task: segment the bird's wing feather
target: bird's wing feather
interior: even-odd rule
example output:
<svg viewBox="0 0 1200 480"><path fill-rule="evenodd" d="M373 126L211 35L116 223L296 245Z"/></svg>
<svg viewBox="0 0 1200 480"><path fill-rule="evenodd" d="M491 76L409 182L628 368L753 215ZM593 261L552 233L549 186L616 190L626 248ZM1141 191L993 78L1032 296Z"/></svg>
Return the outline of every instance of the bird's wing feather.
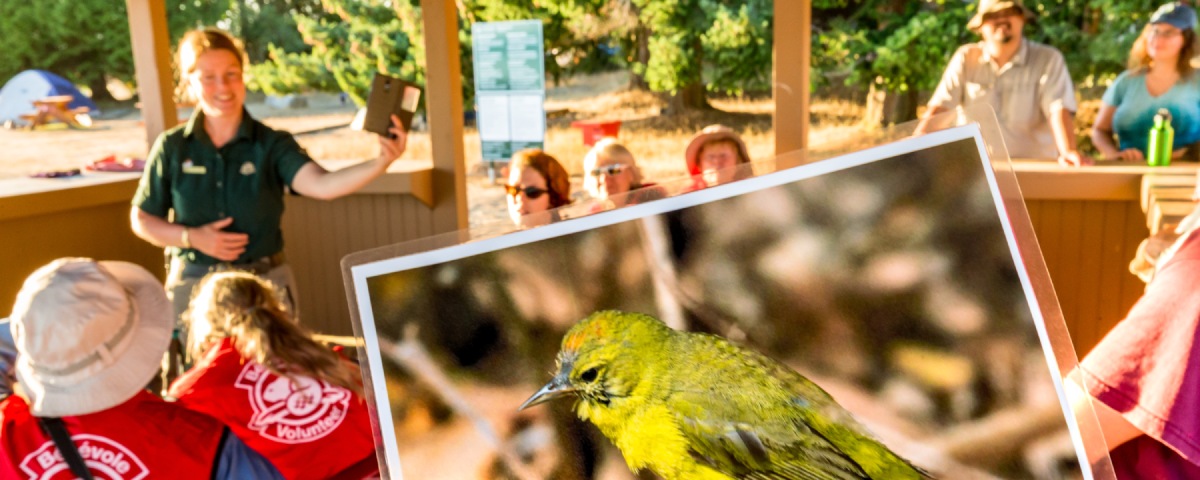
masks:
<svg viewBox="0 0 1200 480"><path fill-rule="evenodd" d="M687 439L692 457L698 462L734 477L755 480L835 480L868 478L862 469L827 440L809 428L800 420L757 418L743 418L732 409L723 407L702 407L700 409L676 409L678 426ZM714 399L707 395L696 395L690 402L693 407L707 402L696 398ZM686 414L690 410L695 414Z"/></svg>
<svg viewBox="0 0 1200 480"><path fill-rule="evenodd" d="M690 441L695 459L736 477L756 480L825 479L862 479L892 476L899 478L921 478L912 466L877 441L823 389L786 366L759 353L744 349L716 337L692 335L690 341L702 344L703 357L692 360L714 375L688 377L673 386L669 401L681 430Z"/></svg>

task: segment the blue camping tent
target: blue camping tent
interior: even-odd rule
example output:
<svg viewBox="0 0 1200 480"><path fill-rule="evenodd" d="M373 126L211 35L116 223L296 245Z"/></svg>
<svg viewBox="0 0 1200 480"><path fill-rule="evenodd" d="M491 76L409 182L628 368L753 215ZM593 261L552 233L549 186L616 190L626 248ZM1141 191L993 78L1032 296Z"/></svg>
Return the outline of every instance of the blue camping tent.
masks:
<svg viewBox="0 0 1200 480"><path fill-rule="evenodd" d="M73 101L69 104L69 108L88 107L93 115L97 109L96 104L83 94L69 81L55 74L41 70L27 70L11 78L0 90L0 122L11 120L19 120L20 115L34 112L33 100L56 95L69 95L73 97Z"/></svg>

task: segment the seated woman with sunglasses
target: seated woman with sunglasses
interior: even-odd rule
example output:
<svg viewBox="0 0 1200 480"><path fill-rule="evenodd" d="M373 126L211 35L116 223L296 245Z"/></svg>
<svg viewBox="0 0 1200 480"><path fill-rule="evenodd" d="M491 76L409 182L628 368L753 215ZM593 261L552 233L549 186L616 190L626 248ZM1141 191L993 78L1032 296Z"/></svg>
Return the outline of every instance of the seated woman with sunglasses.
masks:
<svg viewBox="0 0 1200 480"><path fill-rule="evenodd" d="M509 166L509 179L505 186L509 213L515 224L522 228L544 225L560 219L557 211L551 210L570 204L570 183L568 174L558 161L553 157L539 149L527 149L516 152L513 156Z"/></svg>
<svg viewBox="0 0 1200 480"><path fill-rule="evenodd" d="M590 207L591 213L666 197L666 191L652 183L644 183L641 172L637 165L634 157L628 149L610 136L597 142L584 158L584 187L592 197L599 201Z"/></svg>

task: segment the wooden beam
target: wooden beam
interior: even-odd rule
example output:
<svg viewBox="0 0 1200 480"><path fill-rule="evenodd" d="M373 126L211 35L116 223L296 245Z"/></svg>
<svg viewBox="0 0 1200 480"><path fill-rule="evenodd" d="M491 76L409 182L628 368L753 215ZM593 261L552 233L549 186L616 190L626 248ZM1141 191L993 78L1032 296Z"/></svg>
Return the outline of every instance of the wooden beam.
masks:
<svg viewBox="0 0 1200 480"><path fill-rule="evenodd" d="M426 106L434 167L433 175L434 217L435 234L465 229L468 225L465 173L465 155L463 141L463 105L458 36L459 32L456 6L454 0L421 0L426 56Z"/></svg>
<svg viewBox="0 0 1200 480"><path fill-rule="evenodd" d="M168 33L165 2L158 0L126 0L131 40L134 57L137 83L148 147L153 144L160 133L176 125L178 121L174 98L174 86L171 61L170 40Z"/></svg>
<svg viewBox="0 0 1200 480"><path fill-rule="evenodd" d="M806 150L808 143L809 117L809 70L811 50L811 0L794 1L774 1L774 32L773 93L775 104L773 123L775 135L775 155L779 156L789 152ZM777 165L780 169L804 163L806 155L788 156L787 164Z"/></svg>

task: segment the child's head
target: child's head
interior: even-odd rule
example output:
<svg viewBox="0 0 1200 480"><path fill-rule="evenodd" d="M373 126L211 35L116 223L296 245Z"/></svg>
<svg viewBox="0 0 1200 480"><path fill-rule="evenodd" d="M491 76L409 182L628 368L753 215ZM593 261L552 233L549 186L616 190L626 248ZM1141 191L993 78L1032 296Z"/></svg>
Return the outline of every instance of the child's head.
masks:
<svg viewBox="0 0 1200 480"><path fill-rule="evenodd" d="M287 376L298 374L319 378L336 385L356 391L362 390L357 372L350 368L332 351L312 339L307 329L293 321L280 300L275 285L250 273L237 271L228 271L211 274L202 279L190 304L188 314L188 351L193 359L198 359L213 345L229 337L242 357L259 363L278 375Z"/></svg>
<svg viewBox="0 0 1200 480"><path fill-rule="evenodd" d="M300 330L299 326L291 322L283 304L279 301L273 285L251 273L236 271L212 273L201 281L189 306L189 351L195 358L214 343L226 338L240 338L257 335L256 331L265 331L277 329ZM263 359L255 358L265 365Z"/></svg>

